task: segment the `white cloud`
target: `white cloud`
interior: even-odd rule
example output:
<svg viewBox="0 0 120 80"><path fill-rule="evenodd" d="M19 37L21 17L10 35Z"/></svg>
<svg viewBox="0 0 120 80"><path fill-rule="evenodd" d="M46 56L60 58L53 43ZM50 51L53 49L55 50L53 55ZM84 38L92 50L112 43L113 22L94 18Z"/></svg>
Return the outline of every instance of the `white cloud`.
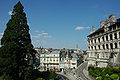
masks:
<svg viewBox="0 0 120 80"><path fill-rule="evenodd" d="M42 33L42 35L48 35L48 33Z"/></svg>
<svg viewBox="0 0 120 80"><path fill-rule="evenodd" d="M44 36L44 38L52 38L52 36Z"/></svg>
<svg viewBox="0 0 120 80"><path fill-rule="evenodd" d="M3 35L5 33L0 33L0 35Z"/></svg>
<svg viewBox="0 0 120 80"><path fill-rule="evenodd" d="M42 34L32 35L33 38L43 38L41 37L47 38L51 38L51 36L46 36L49 34L47 33L40 33Z"/></svg>
<svg viewBox="0 0 120 80"><path fill-rule="evenodd" d="M12 11L9 11L8 13L9 15L13 15Z"/></svg>
<svg viewBox="0 0 120 80"><path fill-rule="evenodd" d="M78 26L74 29L77 30L87 29L91 27L84 27Z"/></svg>
<svg viewBox="0 0 120 80"><path fill-rule="evenodd" d="M39 30L35 30L35 32L39 32Z"/></svg>
<svg viewBox="0 0 120 80"><path fill-rule="evenodd" d="M34 38L40 38L42 36L38 35L32 36L34 35L31 36Z"/></svg>

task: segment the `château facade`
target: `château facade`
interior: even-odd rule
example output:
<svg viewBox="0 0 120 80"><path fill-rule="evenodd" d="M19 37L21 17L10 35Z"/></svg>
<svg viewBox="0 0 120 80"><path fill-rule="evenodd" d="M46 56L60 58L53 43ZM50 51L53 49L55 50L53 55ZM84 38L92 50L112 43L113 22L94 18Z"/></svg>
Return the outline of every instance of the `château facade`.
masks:
<svg viewBox="0 0 120 80"><path fill-rule="evenodd" d="M107 18L105 22L104 20L100 22L100 29L99 27L96 31L94 25L92 28L92 32L87 36L88 38L88 52L87 50L88 56L88 65L91 65L99 67L107 67L109 63L120 64L120 21L119 17L118 19L115 19L115 15L111 15L110 14L109 19L108 21Z"/></svg>

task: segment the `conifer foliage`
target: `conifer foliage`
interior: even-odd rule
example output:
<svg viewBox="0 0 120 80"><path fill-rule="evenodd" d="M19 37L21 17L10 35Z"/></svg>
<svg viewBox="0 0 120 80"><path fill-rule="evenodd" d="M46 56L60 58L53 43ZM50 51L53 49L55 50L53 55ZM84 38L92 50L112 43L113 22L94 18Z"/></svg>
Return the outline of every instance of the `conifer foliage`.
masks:
<svg viewBox="0 0 120 80"><path fill-rule="evenodd" d="M0 57L0 75L4 75L2 76L6 79L4 80L31 80L32 67L30 67L29 62L29 57L33 56L33 45L31 44L31 40L29 32L29 27L27 23L27 20L26 15L23 9L24 9L24 8L21 3L20 0L14 7L13 11L12 12L11 18L8 22L6 26L7 26L6 31L5 29L4 34L1 40Z"/></svg>

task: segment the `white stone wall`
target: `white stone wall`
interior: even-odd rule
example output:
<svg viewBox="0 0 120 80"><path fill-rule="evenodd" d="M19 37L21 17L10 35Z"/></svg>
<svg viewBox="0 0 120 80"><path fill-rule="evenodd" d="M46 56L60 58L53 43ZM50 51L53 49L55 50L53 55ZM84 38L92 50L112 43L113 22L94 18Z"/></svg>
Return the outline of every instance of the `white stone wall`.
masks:
<svg viewBox="0 0 120 80"><path fill-rule="evenodd" d="M109 26L105 25L107 26L104 28L104 31L107 31L104 33L99 33L99 35L95 34L95 35L88 38L88 44L89 42L88 47L88 52L87 50L88 56L88 65L96 65L96 63L98 67L106 67L108 63L108 61L111 61L115 63L120 63L120 28L117 27L117 25L115 31L112 26L112 30L110 32L109 30ZM108 60L110 59L110 55L112 52L116 53L113 58L114 59ZM112 39L114 40L110 40L110 34L112 34ZM115 39L115 32L117 35L117 39ZM110 46L111 42L113 46L113 49L111 49L111 44ZM117 43L117 48L115 48L115 44ZM108 40L107 42L106 36L108 36ZM108 43L108 50L107 48L106 44L107 45ZM94 40L96 39L96 44ZM104 42L103 40L104 37ZM100 43L99 41L100 38ZM100 50L99 48L100 45ZM99 63L98 61L99 58ZM105 60L107 61L102 61ZM96 49L95 47L96 45Z"/></svg>

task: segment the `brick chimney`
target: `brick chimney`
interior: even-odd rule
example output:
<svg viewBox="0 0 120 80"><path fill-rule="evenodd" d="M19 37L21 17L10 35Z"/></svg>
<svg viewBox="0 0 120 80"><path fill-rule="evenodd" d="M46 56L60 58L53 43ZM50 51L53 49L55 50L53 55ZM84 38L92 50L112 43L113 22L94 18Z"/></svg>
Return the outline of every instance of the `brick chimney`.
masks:
<svg viewBox="0 0 120 80"><path fill-rule="evenodd" d="M95 26L92 26L92 31L95 31Z"/></svg>

